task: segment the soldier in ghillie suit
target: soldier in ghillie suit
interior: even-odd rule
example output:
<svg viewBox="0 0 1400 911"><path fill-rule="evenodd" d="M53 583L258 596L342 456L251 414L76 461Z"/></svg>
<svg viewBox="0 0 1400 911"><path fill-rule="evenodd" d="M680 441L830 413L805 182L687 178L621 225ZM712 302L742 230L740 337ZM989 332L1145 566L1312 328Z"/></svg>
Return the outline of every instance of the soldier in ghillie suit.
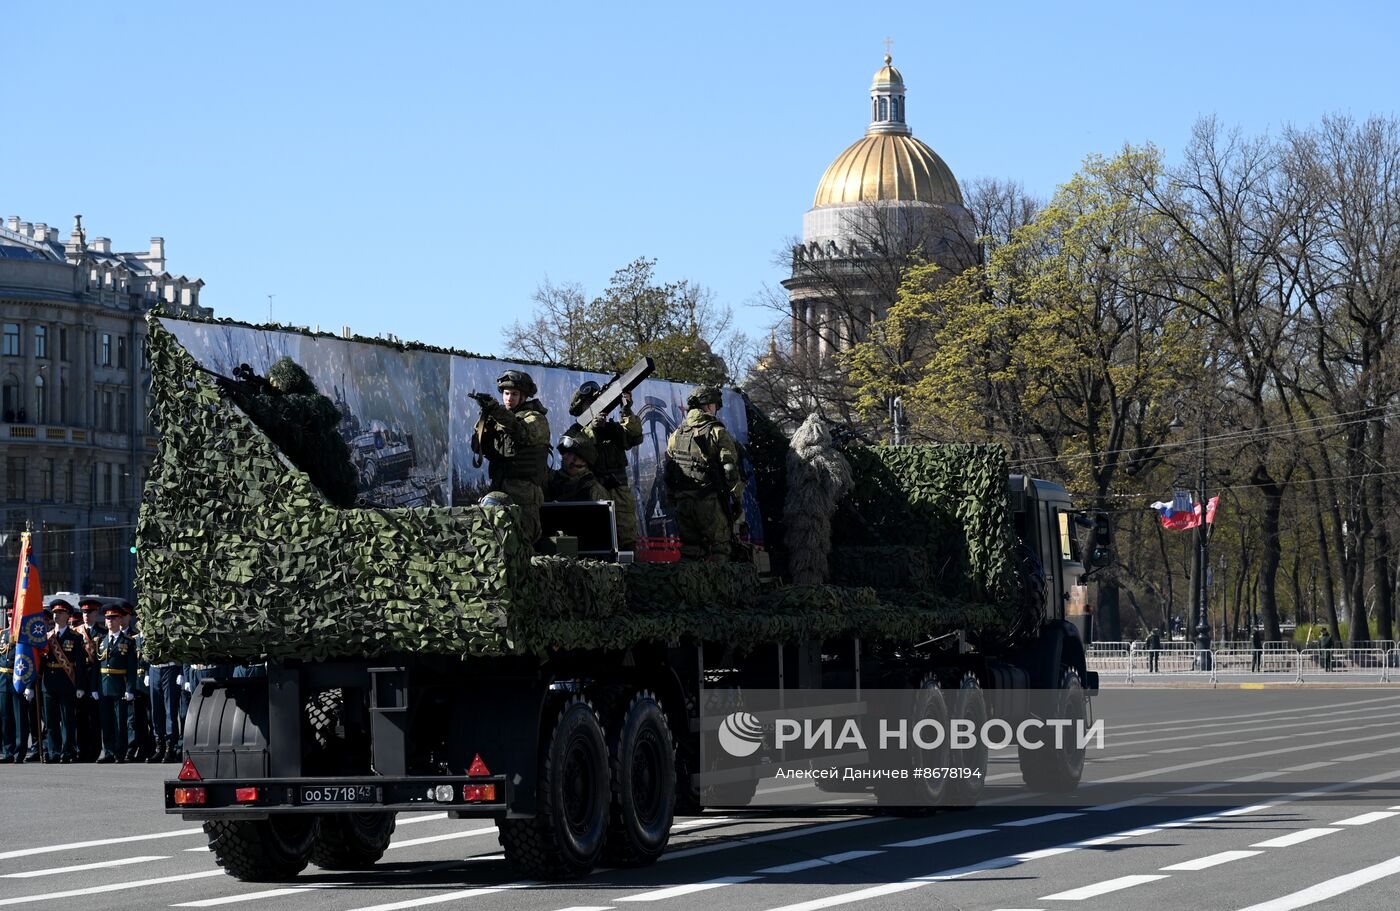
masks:
<svg viewBox="0 0 1400 911"><path fill-rule="evenodd" d="M612 500L615 507L619 550L635 551L638 529L636 501L628 475L628 451L640 445L644 438L643 427L640 418L632 413L632 393L623 393L619 421L613 421L604 414L585 426L573 425L567 435L586 439L596 448L597 456L591 466L599 482L607 491L606 499ZM570 405L570 414L577 416L597 398L601 390L598 382L586 381L575 392Z"/></svg>
<svg viewBox="0 0 1400 911"><path fill-rule="evenodd" d="M784 506L785 528L784 539L788 552L789 569L793 582L816 584L828 581L831 541L831 521L840 500L854 484L849 462L835 446L825 420L813 412L793 435L786 458L787 486Z"/></svg>
<svg viewBox="0 0 1400 911"><path fill-rule="evenodd" d="M487 461L491 490L505 492L519 509L522 535L532 545L540 538L541 528L539 509L544 500L544 487L547 481L551 434L546 416L547 410L535 397L537 388L532 378L521 370L507 370L496 380L502 402L484 393L472 393L470 397L481 406L481 415L476 424L471 443L472 451Z"/></svg>
<svg viewBox="0 0 1400 911"><path fill-rule="evenodd" d="M722 392L717 386L698 386L687 398L688 412L684 422L669 436L666 453L665 476L667 491L676 508L676 520L682 543L682 559L725 563L729 558L736 520L739 514L744 482L738 445L717 416L722 403Z"/></svg>
<svg viewBox="0 0 1400 911"><path fill-rule="evenodd" d="M605 501L610 499L609 492L600 483L592 468L599 458L594 445L587 439L566 434L559 442L557 447L561 457L561 469L551 471L546 493L547 500L558 502ZM621 520L619 516L619 536L621 533Z"/></svg>
<svg viewBox="0 0 1400 911"><path fill-rule="evenodd" d="M264 389L256 394L234 393L237 403L296 467L305 472L331 503L343 507L354 505L358 492L358 480L347 445L337 430L342 417L332 400L319 393L306 371L289 357L284 356L270 367Z"/></svg>

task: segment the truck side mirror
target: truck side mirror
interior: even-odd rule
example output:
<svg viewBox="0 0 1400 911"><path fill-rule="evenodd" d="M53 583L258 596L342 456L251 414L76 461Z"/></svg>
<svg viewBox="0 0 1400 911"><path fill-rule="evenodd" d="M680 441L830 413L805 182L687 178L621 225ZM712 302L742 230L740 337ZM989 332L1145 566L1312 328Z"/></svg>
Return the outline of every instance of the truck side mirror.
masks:
<svg viewBox="0 0 1400 911"><path fill-rule="evenodd" d="M1112 526L1107 516L1103 514L1095 514L1093 518L1093 532L1091 544L1086 562L1088 566L1094 569L1100 569L1111 565L1113 561L1112 542Z"/></svg>

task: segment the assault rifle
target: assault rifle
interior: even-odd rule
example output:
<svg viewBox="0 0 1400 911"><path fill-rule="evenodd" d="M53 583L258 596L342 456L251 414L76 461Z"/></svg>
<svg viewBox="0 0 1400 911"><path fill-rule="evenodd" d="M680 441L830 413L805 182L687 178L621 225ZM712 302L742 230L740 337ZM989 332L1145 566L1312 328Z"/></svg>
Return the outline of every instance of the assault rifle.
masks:
<svg viewBox="0 0 1400 911"><path fill-rule="evenodd" d="M267 379L257 374L248 363L240 363L232 372L234 377L228 377L196 363L196 369L214 378L219 390L226 395L236 393L243 396L270 395L279 395L280 393Z"/></svg>
<svg viewBox="0 0 1400 911"><path fill-rule="evenodd" d="M605 415L620 403L624 394L630 393L633 389L654 372L654 361L649 357L642 357L626 371L616 374L600 390L595 399L576 416L579 427L586 427L596 419Z"/></svg>

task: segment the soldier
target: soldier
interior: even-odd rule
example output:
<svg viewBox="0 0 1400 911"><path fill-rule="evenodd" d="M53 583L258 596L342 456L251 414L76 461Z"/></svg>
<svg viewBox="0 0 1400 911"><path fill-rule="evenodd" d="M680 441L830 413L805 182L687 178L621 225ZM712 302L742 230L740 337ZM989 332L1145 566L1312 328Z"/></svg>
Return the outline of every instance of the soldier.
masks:
<svg viewBox="0 0 1400 911"><path fill-rule="evenodd" d="M136 646L137 668L132 689L134 698L128 706L129 732L129 744L125 759L129 762L143 761L155 753L151 722L150 667L144 655L144 637L140 631L135 609L129 601L121 600L121 604L128 618L128 632Z"/></svg>
<svg viewBox="0 0 1400 911"><path fill-rule="evenodd" d="M667 444L665 474L667 492L676 505L676 520L682 544L682 559L725 562L729 559L736 517L744 483L737 443L716 415L722 405L722 391L716 386L705 385L696 388L687 399L688 413L684 421L670 436Z"/></svg>
<svg viewBox="0 0 1400 911"><path fill-rule="evenodd" d="M14 688L14 663L17 649L11 639L11 609L7 606L4 610L4 626L0 633L0 763L22 763L26 761L26 748L29 736L30 701L34 698L32 689L27 689L28 699Z"/></svg>
<svg viewBox="0 0 1400 911"><path fill-rule="evenodd" d="M101 748L100 697L100 679L97 655L98 644L107 634L106 626L101 622L103 604L100 596L88 594L81 597L77 603L81 612L80 625L77 630L83 642L87 656L85 664L86 679L80 687L87 693L88 699L79 697L77 711L78 739L80 761L90 762L97 758Z"/></svg>
<svg viewBox="0 0 1400 911"><path fill-rule="evenodd" d="M544 498L544 486L547 480L551 436L544 406L535 397L537 388L532 378L522 371L512 369L505 372L496 380L502 403L483 393L472 393L471 397L481 406L481 415L476 425L471 443L473 452L487 460L491 491L505 492L519 508L521 532L532 546L541 535L539 508Z"/></svg>
<svg viewBox="0 0 1400 911"><path fill-rule="evenodd" d="M172 661L151 665L149 669L150 702L153 731L156 742L155 748L146 761L152 763L173 761L178 758L182 750L182 666Z"/></svg>
<svg viewBox="0 0 1400 911"><path fill-rule="evenodd" d="M126 632L127 614L121 603L114 603L103 609L109 632L98 642L97 660L100 683L100 707L102 731L102 751L97 759L98 763L124 762L128 748L129 732L127 704L134 701L134 690L137 667L137 645Z"/></svg>
<svg viewBox="0 0 1400 911"><path fill-rule="evenodd" d="M69 618L75 612L68 600L61 596L53 596L48 602L54 621L42 664L44 726L46 733L46 754L49 762L76 763L78 756L77 704L85 695L89 676L87 654L82 637L69 626Z"/></svg>
<svg viewBox="0 0 1400 911"><path fill-rule="evenodd" d="M552 471L546 492L548 500L569 502L592 501L606 501L610 499L609 493L599 482L591 469L598 456L593 444L585 438L566 435L559 442L557 447L561 457L561 469ZM621 533L621 521L619 516L619 536Z"/></svg>
<svg viewBox="0 0 1400 911"><path fill-rule="evenodd" d="M583 428L576 424L567 434L588 439L597 450L597 460L591 465L599 482L606 490L615 507L619 549L625 551L635 551L638 534L637 507L628 474L628 450L639 446L644 438L641 420L631 410L633 398L631 393L622 393L619 422L602 415ZM602 390L597 382L589 381L581 384L571 400L570 414L577 416L595 400Z"/></svg>

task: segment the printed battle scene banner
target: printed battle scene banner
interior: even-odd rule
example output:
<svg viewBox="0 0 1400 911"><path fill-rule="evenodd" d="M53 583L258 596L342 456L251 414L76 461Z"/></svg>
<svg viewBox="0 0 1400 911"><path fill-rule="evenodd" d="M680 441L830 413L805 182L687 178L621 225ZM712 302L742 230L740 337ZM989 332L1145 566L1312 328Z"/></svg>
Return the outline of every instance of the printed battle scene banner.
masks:
<svg viewBox="0 0 1400 911"><path fill-rule="evenodd" d="M209 323L162 317L162 323L202 367L227 377L242 363L262 376L280 357L289 356L307 371L321 393L332 399L342 416L340 427L359 478L361 495L386 507L460 505L474 502L487 490L486 468L474 464L469 440L479 412L469 393L496 392L495 379L508 369L524 370L535 380L556 442L573 422L567 410L574 391L585 380L607 383L609 375L500 360L412 350L402 351L391 345L228 323ZM676 538L676 527L665 493L662 467L667 438L685 417L685 400L692 386L660 380L646 380L634 390L634 410L644 425L643 443L629 453L629 476L637 503L642 537L658 543ZM731 390L727 392L719 417L741 445L748 444L747 418L742 399ZM754 543L762 545L762 527L754 481L750 481L743 503ZM552 456L551 467L559 467L558 453ZM650 556L643 545L639 560Z"/></svg>

